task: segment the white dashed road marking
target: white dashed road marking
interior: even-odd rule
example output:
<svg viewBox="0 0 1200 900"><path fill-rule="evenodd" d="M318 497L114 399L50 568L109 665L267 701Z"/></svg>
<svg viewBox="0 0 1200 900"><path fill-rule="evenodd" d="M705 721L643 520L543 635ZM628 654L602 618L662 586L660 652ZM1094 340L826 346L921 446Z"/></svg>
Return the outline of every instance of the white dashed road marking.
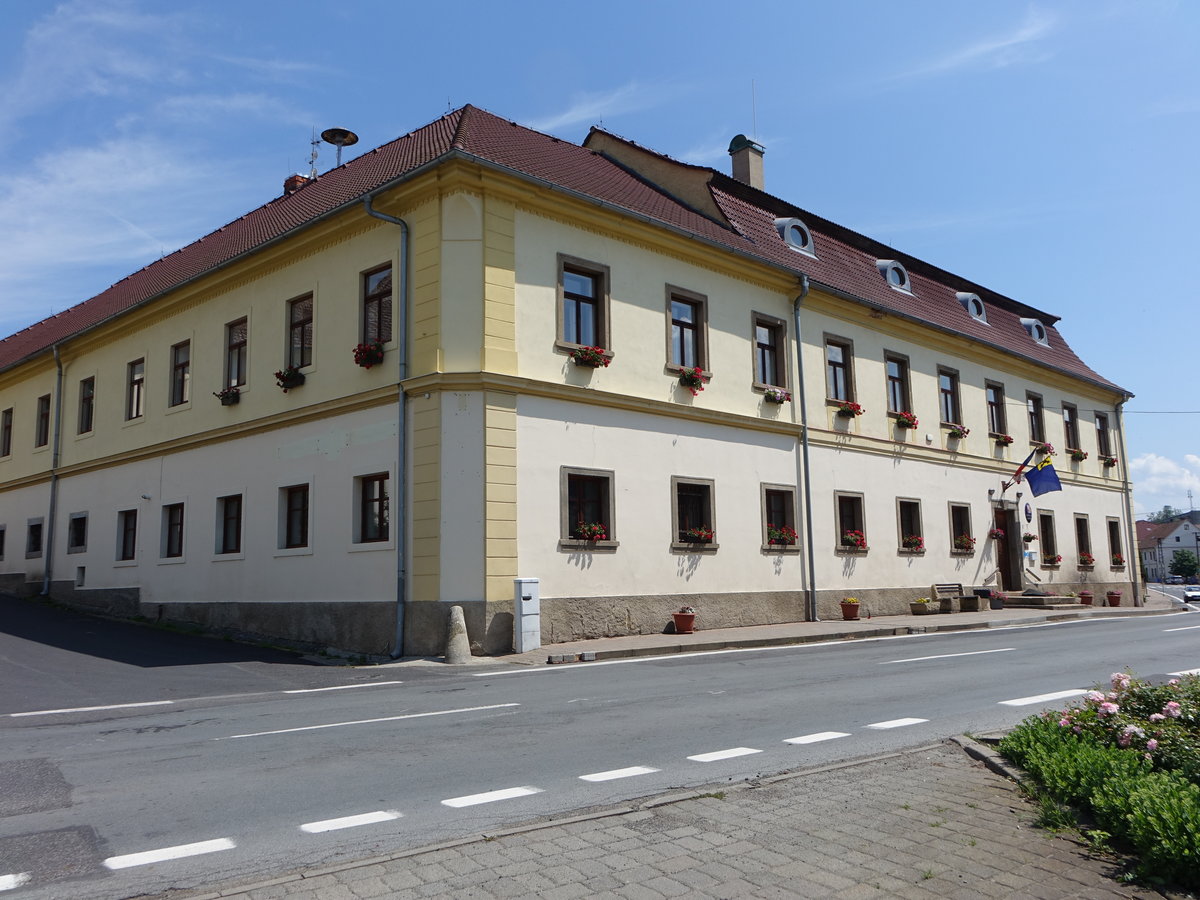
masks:
<svg viewBox="0 0 1200 900"><path fill-rule="evenodd" d="M1175 632L1189 630L1200 629L1200 625L1195 625L1193 626L1189 626L1177 628L1164 629L1164 633Z"/></svg>
<svg viewBox="0 0 1200 900"><path fill-rule="evenodd" d="M1017 706L1022 706L1048 702L1056 700L1085 695L1087 690L1075 689L1001 701L1000 705Z"/></svg>
<svg viewBox="0 0 1200 900"><path fill-rule="evenodd" d="M299 689L285 690L281 693L288 694L299 694L320 692L335 691L351 689L395 685L404 683L400 681L387 681L385 682L377 682L306 689Z"/></svg>
<svg viewBox="0 0 1200 900"><path fill-rule="evenodd" d="M212 740L223 740L285 734L354 725L371 724L419 718L506 708L517 707L520 703L506 703L484 706L454 709L351 721L293 728L253 733L233 735L226 738L215 738Z"/></svg>
<svg viewBox="0 0 1200 900"><path fill-rule="evenodd" d="M928 722L928 719L920 718L902 718L891 720L870 724L864 727L874 729L888 729L908 726Z"/></svg>
<svg viewBox="0 0 1200 900"><path fill-rule="evenodd" d="M687 757L690 760L700 762L710 762L733 758L762 752L761 750L743 747L738 747L724 750L695 755Z"/></svg>
<svg viewBox="0 0 1200 900"><path fill-rule="evenodd" d="M113 857L104 860L104 864L107 868L115 870L133 867L182 858L206 854L235 848L235 844L231 839L224 838Z"/></svg>
<svg viewBox="0 0 1200 900"><path fill-rule="evenodd" d="M848 733L837 732L833 731L827 731L786 739L783 742L793 744L806 744L815 743L850 736Z"/></svg>
<svg viewBox="0 0 1200 900"><path fill-rule="evenodd" d="M499 790L461 797L448 799L441 801L443 805L458 808L533 795L543 791L539 787L523 786Z"/></svg>
<svg viewBox="0 0 1200 900"><path fill-rule="evenodd" d="M63 714L99 711L168 705L173 705L174 701L157 701L119 704L87 707L44 710L7 714L11 717L26 717L30 716Z"/></svg>
<svg viewBox="0 0 1200 900"><path fill-rule="evenodd" d="M1187 675L1200 675L1200 669L1190 669L1182 671L1169 673L1171 675L1177 677L1181 677Z"/></svg>
<svg viewBox="0 0 1200 900"><path fill-rule="evenodd" d="M937 655L887 661L878 664L882 665L913 662L961 657L1013 651L1016 648L1002 648L998 649Z"/></svg>
<svg viewBox="0 0 1200 900"><path fill-rule="evenodd" d="M383 810L357 815L302 824L299 829L308 833L320 833L394 820L402 817L401 813L391 810Z"/></svg>
<svg viewBox="0 0 1200 900"><path fill-rule="evenodd" d="M11 890L26 884L30 881L31 877L29 873L18 873L14 874L0 875L0 891Z"/></svg>
<svg viewBox="0 0 1200 900"><path fill-rule="evenodd" d="M640 766L626 768L595 773L579 776L580 779L591 782L602 782L653 773L659 771L658 769Z"/></svg>

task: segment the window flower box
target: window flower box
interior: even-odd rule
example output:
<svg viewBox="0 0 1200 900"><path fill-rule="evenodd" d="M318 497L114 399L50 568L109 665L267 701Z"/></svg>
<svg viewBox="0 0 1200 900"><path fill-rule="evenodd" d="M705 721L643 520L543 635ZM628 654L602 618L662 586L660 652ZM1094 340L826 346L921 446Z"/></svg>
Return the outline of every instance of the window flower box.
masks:
<svg viewBox="0 0 1200 900"><path fill-rule="evenodd" d="M273 373L278 385L285 394L291 389L301 386L305 383L306 377L296 366L290 365Z"/></svg>
<svg viewBox="0 0 1200 900"><path fill-rule="evenodd" d="M764 400L769 403L782 404L792 401L792 394L785 390L777 388L772 388L764 391Z"/></svg>
<svg viewBox="0 0 1200 900"><path fill-rule="evenodd" d="M915 414L905 411L897 414L895 423L898 428L903 429L916 429L919 425L919 420Z"/></svg>
<svg viewBox="0 0 1200 900"><path fill-rule="evenodd" d="M1059 554L1055 554L1051 555L1044 555L1042 559L1043 565L1050 566L1056 566L1061 564L1062 560L1062 556Z"/></svg>
<svg viewBox="0 0 1200 900"><path fill-rule="evenodd" d="M1095 559L1093 554L1085 552L1081 552L1078 559L1080 567L1092 567L1095 563Z"/></svg>
<svg viewBox="0 0 1200 900"><path fill-rule="evenodd" d="M1031 543L1039 538L1036 534L1029 532L1025 532L1022 536L1023 542L1027 543Z"/></svg>
<svg viewBox="0 0 1200 900"><path fill-rule="evenodd" d="M607 530L605 525L599 522L585 523L581 522L575 527L573 537L574 539L592 542L607 540Z"/></svg>
<svg viewBox="0 0 1200 900"><path fill-rule="evenodd" d="M679 374L679 383L690 392L693 396L697 396L703 390L710 379L699 367L689 368L684 367Z"/></svg>
<svg viewBox="0 0 1200 900"><path fill-rule="evenodd" d="M611 362L611 354L601 347L595 346L585 346L571 350L570 357L575 365L586 368L597 368L608 367Z"/></svg>
<svg viewBox="0 0 1200 900"><path fill-rule="evenodd" d="M1111 565L1114 567L1123 567L1125 564L1125 560L1122 554L1118 553L1112 555L1111 560Z"/></svg>
<svg viewBox="0 0 1200 900"><path fill-rule="evenodd" d="M1035 450L1045 455L1052 455L1055 453L1055 449L1053 445L1047 442L1042 442L1034 441L1033 444Z"/></svg>
<svg viewBox="0 0 1200 900"><path fill-rule="evenodd" d="M368 369L383 362L384 358L384 347L382 342L378 341L357 344L353 351L354 363L363 368Z"/></svg>
<svg viewBox="0 0 1200 900"><path fill-rule="evenodd" d="M836 407L836 415L843 418L854 418L861 415L866 411L859 403L847 401L838 403Z"/></svg>
<svg viewBox="0 0 1200 900"><path fill-rule="evenodd" d="M923 552L925 549L925 544L923 536L915 534L904 535L901 544L903 549L907 551L916 552Z"/></svg>
<svg viewBox="0 0 1200 900"><path fill-rule="evenodd" d="M1080 449L1069 449L1069 454L1072 461L1081 462L1088 458L1088 453Z"/></svg>
<svg viewBox="0 0 1200 900"><path fill-rule="evenodd" d="M988 531L988 538L992 540L1000 540L1004 538L1006 533L1003 529L993 528Z"/></svg>
<svg viewBox="0 0 1200 900"><path fill-rule="evenodd" d="M867 543L864 532L857 530L845 530L841 537L841 545L843 549L858 550L867 550Z"/></svg>
<svg viewBox="0 0 1200 900"><path fill-rule="evenodd" d="M1006 434L997 434L994 439L997 446L1006 446L1010 445L1014 442L1014 438L1010 435Z"/></svg>
<svg viewBox="0 0 1200 900"><path fill-rule="evenodd" d="M1117 466L1117 458L1114 456L1101 454L1100 459L1104 467L1109 468Z"/></svg>
<svg viewBox="0 0 1200 900"><path fill-rule="evenodd" d="M968 552L973 551L976 543L976 539L970 535L966 534L962 534L954 537L952 543L953 549L957 551Z"/></svg>
<svg viewBox="0 0 1200 900"><path fill-rule="evenodd" d="M240 389L236 386L231 386L217 392L213 392L213 396L217 398L222 406L228 406L237 405L240 401Z"/></svg>
<svg viewBox="0 0 1200 900"><path fill-rule="evenodd" d="M952 439L960 440L965 438L970 434L970 429L958 424L951 424L948 429L948 436Z"/></svg>
<svg viewBox="0 0 1200 900"><path fill-rule="evenodd" d="M771 545L790 546L796 545L798 538L797 532L792 528L788 526L775 526L768 523L767 530L768 543Z"/></svg>
<svg viewBox="0 0 1200 900"><path fill-rule="evenodd" d="M682 534L684 542L689 543L695 543L708 544L713 542L715 535L713 529L703 526L699 526L686 529Z"/></svg>

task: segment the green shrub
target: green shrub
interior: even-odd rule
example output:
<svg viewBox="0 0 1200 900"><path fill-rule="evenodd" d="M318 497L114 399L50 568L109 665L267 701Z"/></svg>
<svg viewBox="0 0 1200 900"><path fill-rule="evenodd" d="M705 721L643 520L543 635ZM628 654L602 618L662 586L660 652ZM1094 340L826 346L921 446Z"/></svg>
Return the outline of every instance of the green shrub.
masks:
<svg viewBox="0 0 1200 900"><path fill-rule="evenodd" d="M1126 817L1128 824L1128 837L1141 859L1140 873L1145 877L1172 881L1188 887L1200 887L1200 787L1174 775L1154 773L1142 777L1136 789L1131 792Z"/></svg>

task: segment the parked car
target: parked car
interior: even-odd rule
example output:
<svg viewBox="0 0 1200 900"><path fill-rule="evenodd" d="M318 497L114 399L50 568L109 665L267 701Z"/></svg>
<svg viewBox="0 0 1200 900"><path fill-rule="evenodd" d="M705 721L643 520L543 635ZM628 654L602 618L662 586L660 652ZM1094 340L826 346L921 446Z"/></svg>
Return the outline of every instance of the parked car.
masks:
<svg viewBox="0 0 1200 900"><path fill-rule="evenodd" d="M1167 584L1183 584L1184 580L1183 576L1179 575L1166 575L1164 583Z"/></svg>

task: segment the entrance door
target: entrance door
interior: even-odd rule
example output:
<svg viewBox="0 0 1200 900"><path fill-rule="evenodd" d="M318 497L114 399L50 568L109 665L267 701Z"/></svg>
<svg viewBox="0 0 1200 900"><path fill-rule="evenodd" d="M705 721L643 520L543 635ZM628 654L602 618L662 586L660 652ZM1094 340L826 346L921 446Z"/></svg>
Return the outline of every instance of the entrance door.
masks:
<svg viewBox="0 0 1200 900"><path fill-rule="evenodd" d="M1020 536L1017 531L1018 525L1015 511L995 507L993 527L1003 532L1005 536L995 541L996 561L999 574L999 584L1002 591L1019 593L1023 588L1021 576L1019 548L1021 547Z"/></svg>

